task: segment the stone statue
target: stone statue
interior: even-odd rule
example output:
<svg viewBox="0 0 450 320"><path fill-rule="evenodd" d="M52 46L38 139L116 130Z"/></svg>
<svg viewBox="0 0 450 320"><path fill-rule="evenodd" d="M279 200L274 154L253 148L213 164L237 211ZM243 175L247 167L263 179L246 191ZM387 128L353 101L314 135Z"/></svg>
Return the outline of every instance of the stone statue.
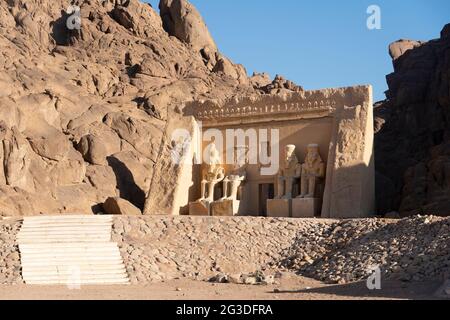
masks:
<svg viewBox="0 0 450 320"><path fill-rule="evenodd" d="M283 164L279 171L277 178L277 195L276 199L292 199L292 191L294 179L300 177L299 170L300 164L296 155L295 154L296 145L287 145L285 149L285 159Z"/></svg>
<svg viewBox="0 0 450 320"><path fill-rule="evenodd" d="M203 179L201 183L201 198L197 201L201 201L214 202L214 189L216 185L224 179L225 175L225 171L220 162L220 154L216 147L215 143L211 143L209 153L209 159L206 159L207 163L207 169L203 173ZM208 185L208 189L206 188Z"/></svg>
<svg viewBox="0 0 450 320"><path fill-rule="evenodd" d="M223 196L222 201L227 200L237 200L238 191L240 186L242 182L246 180L247 173L246 172L246 167L248 162L247 159L247 149L243 150L239 150L236 155L236 159L233 170L232 170L231 174L226 177L223 182ZM231 187L231 191L228 197L228 189L229 185Z"/></svg>
<svg viewBox="0 0 450 320"><path fill-rule="evenodd" d="M318 179L323 178L325 174L325 166L323 161L319 153L319 146L316 144L310 144L307 148L307 153L306 157L305 162L301 167L301 195L297 198L315 198L315 193L316 183Z"/></svg>

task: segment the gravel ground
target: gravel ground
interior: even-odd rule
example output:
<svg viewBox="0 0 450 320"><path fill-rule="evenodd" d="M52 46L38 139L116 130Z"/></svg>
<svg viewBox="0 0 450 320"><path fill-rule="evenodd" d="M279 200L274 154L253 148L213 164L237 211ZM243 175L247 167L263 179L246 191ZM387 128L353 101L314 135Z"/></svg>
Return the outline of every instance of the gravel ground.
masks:
<svg viewBox="0 0 450 320"><path fill-rule="evenodd" d="M318 281L297 276L289 276L280 280L280 284L264 286L246 286L231 284L219 284L183 279L138 285L116 286L83 286L78 291L62 286L28 286L24 285L6 286L0 285L0 300L11 299L42 300L46 299L57 300L95 300L104 299L127 300L141 299L164 300L292 300L384 300L411 299L440 299L434 293L439 286L439 282L402 283L398 282L382 282L382 290L369 291L364 283L355 283L343 285L326 285ZM169 315L177 309L165 311Z"/></svg>

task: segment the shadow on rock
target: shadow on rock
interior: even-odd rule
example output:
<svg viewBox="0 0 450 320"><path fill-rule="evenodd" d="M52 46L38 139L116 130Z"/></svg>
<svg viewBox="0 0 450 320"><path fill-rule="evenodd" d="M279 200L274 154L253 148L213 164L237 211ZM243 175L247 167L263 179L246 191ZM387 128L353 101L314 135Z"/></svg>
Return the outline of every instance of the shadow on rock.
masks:
<svg viewBox="0 0 450 320"><path fill-rule="evenodd" d="M120 193L120 198L127 200L137 207L142 210L144 209L145 200L146 196L144 191L137 185L135 181L132 173L123 162L113 157L108 157L107 161L109 165L113 170L116 177L117 187Z"/></svg>

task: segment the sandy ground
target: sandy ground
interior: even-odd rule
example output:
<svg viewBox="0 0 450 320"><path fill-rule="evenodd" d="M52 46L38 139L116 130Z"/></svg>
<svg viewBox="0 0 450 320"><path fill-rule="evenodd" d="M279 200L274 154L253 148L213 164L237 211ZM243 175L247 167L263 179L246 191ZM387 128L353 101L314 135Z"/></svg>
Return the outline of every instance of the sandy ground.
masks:
<svg viewBox="0 0 450 320"><path fill-rule="evenodd" d="M286 279L282 279L279 285L263 286L248 286L228 284L215 284L190 280L177 280L145 286L87 286L80 289L71 290L66 287L29 286L25 285L11 286L0 286L0 299L53 300L108 300L112 299L127 300L363 300L374 299L378 300L419 299L436 299L435 293L442 283L438 282L407 283L395 282L383 282L381 290L372 291L368 290L365 283L356 283L344 285L326 285L319 282L301 277L293 276Z"/></svg>

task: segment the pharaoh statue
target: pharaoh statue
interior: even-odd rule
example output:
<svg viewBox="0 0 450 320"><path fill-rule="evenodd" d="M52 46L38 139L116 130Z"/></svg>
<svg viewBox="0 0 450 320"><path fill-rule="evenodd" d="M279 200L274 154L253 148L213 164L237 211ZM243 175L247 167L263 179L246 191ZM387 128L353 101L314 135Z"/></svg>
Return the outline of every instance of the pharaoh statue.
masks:
<svg viewBox="0 0 450 320"><path fill-rule="evenodd" d="M294 179L299 177L299 168L300 164L296 155L295 154L296 145L287 145L285 148L285 159L278 173L277 180L277 195L276 199L292 199L292 191L293 187Z"/></svg>
<svg viewBox="0 0 450 320"><path fill-rule="evenodd" d="M220 154L216 147L215 143L211 143L210 146L208 159L206 161L207 166L203 173L202 177L201 188L201 198L197 201L201 201L214 202L214 190L216 185L224 179L225 175L225 170L221 165L221 161Z"/></svg>
<svg viewBox="0 0 450 320"><path fill-rule="evenodd" d="M223 196L222 201L227 200L237 200L238 192L240 186L246 179L247 174L246 171L246 167L248 162L247 159L247 148L243 147L238 150L236 154L236 158L233 170L231 172L223 181ZM228 192L230 186L230 195Z"/></svg>
<svg viewBox="0 0 450 320"><path fill-rule="evenodd" d="M325 166L323 161L319 153L319 146L316 144L310 144L307 148L307 153L306 157L305 162L301 167L301 195L297 198L314 198L317 180L324 177L325 173Z"/></svg>

